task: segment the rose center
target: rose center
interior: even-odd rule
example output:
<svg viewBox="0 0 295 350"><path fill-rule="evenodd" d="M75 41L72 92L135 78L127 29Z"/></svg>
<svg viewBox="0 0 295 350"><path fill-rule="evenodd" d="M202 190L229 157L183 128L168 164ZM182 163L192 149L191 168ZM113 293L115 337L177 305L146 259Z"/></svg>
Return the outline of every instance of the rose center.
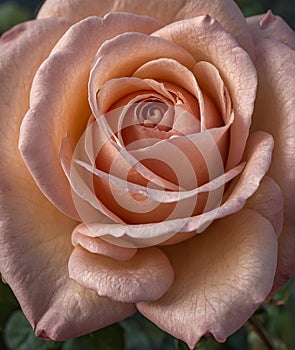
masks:
<svg viewBox="0 0 295 350"><path fill-rule="evenodd" d="M164 118L168 111L168 105L158 100L146 100L137 104L134 111L138 121L140 125L151 128L167 129L171 128L169 121Z"/></svg>

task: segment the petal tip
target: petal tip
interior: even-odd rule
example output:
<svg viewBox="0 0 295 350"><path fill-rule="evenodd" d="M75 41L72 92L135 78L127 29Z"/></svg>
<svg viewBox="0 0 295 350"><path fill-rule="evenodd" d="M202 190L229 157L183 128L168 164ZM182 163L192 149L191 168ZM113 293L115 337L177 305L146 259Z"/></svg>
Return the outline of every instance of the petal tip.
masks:
<svg viewBox="0 0 295 350"><path fill-rule="evenodd" d="M275 18L275 16L274 16L272 11L270 10L268 10L264 16L262 18L259 23L259 27L262 29L265 29Z"/></svg>

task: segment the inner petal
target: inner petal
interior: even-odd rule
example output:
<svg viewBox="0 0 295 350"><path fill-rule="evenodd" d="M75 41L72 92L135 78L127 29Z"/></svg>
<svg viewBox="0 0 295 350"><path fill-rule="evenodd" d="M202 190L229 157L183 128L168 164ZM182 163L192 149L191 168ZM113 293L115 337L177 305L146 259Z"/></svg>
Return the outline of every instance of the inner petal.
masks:
<svg viewBox="0 0 295 350"><path fill-rule="evenodd" d="M133 257L125 261L113 259L109 257L98 254L92 254L80 247L76 247L71 256L69 262L69 271L70 277L74 279L80 284L95 291L101 296L105 296L118 301L132 303L139 301L144 301L155 300L162 296L172 284L174 277L174 273L169 261L165 254L158 248L147 248L139 250Z"/></svg>
<svg viewBox="0 0 295 350"><path fill-rule="evenodd" d="M197 74L194 75L192 71L175 60L166 58L162 58L153 60L143 65L134 72L133 76L144 79L148 78L159 79L175 84L176 86L180 86L188 92L197 100L199 107L199 112L202 130L221 126L225 124L225 118L222 120L223 112L223 104L218 104L215 102L220 100L218 95L220 82L224 85L218 73L215 75L220 78L215 82L212 78L208 84L213 86L212 87L213 94L207 94L212 90L200 88Z"/></svg>
<svg viewBox="0 0 295 350"><path fill-rule="evenodd" d="M95 63L90 73L89 86L89 102L94 116L99 116L99 112L97 108L96 99L96 95L102 85L111 79L122 77L130 76L143 64L151 60L163 57L173 58L190 68L194 67L195 61L191 55L184 49L170 41L138 33L125 33L124 35L120 35L104 43L98 51L95 59Z"/></svg>
<svg viewBox="0 0 295 350"><path fill-rule="evenodd" d="M197 17L179 22L172 23L151 34L172 41L187 50L194 58L196 62L205 61L209 62L217 68L229 91L231 97L235 118L231 128L231 143L235 147L230 147L227 165L228 169L240 162L244 151L249 132L256 94L257 80L257 73L254 65L246 51L242 49L231 35L212 17L208 16L204 17Z"/></svg>

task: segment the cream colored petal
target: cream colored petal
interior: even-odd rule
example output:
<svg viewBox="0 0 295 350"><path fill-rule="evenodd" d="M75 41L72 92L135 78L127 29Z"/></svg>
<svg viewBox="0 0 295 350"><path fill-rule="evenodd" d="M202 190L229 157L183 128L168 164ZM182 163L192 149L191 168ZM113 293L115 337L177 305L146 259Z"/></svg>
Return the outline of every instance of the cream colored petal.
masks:
<svg viewBox="0 0 295 350"><path fill-rule="evenodd" d="M218 22L209 16L204 17L199 17L171 24L163 28L152 34L174 42L185 49L194 56L196 62L203 61L208 61L216 67L224 83L230 94L235 117L234 122L231 128L231 142L227 164L227 169L237 164L241 159L249 132L256 94L257 79L256 70L248 54L242 49L238 45L232 36L230 36Z"/></svg>
<svg viewBox="0 0 295 350"><path fill-rule="evenodd" d="M165 58L161 58L159 59L150 61L146 63L137 69L133 74L133 76L142 79L154 79L168 81L185 89L197 99L200 109L200 113L203 117L205 113L204 108L204 100L202 92L199 88L198 83L193 74L189 69L182 65L176 60Z"/></svg>
<svg viewBox="0 0 295 350"><path fill-rule="evenodd" d="M217 127L222 125L222 119L215 107L204 91L201 90L198 84L198 80L191 71L179 63L175 60L164 58L148 62L139 68L133 75L134 76L142 79L149 78L171 82L175 85L187 90L190 94L196 98L195 107L200 109L198 116L200 113L201 127L202 130L209 128ZM182 127L182 122L176 126L177 130L184 130L184 134L194 133L190 125ZM224 108L220 108L220 110L224 116L225 123L229 123L229 112L226 117L223 111ZM213 90L213 94L217 92L215 87L216 83L215 80L211 82L214 84ZM175 92L178 90L175 87ZM225 103L222 100L222 105ZM218 99L217 95L216 99Z"/></svg>
<svg viewBox="0 0 295 350"><path fill-rule="evenodd" d="M25 161L39 186L44 193L58 208L71 217L78 218L77 214L72 201L69 183L59 162L59 152L63 138L68 137L74 147L87 123L90 112L87 96L88 94L87 87L91 63L97 50L103 42L125 31L140 31L148 33L160 27L159 22L149 18L128 14L111 14L103 18L91 17L71 27L59 42L51 53L49 57L42 65L37 73L32 87L30 108L23 121L20 138L20 148Z"/></svg>
<svg viewBox="0 0 295 350"><path fill-rule="evenodd" d="M17 190L10 193L1 194L0 199L1 203L0 262L0 270L3 277L10 286L18 299L25 314L35 331L36 336L47 339L65 340L91 332L127 317L134 312L134 307L129 304L118 303L106 298L98 297L96 293L90 291L80 286L74 281L69 278L67 264L73 249L71 242L71 232L78 223L66 217L51 205L35 187L29 186L27 182L23 182L15 179L14 185Z"/></svg>
<svg viewBox="0 0 295 350"><path fill-rule="evenodd" d="M99 117L100 113L97 107L96 95L100 88L108 81L115 78L130 76L142 65L149 61L163 57L175 59L187 67L192 68L195 62L193 57L185 50L174 43L163 39L138 33L125 33L124 35L120 35L104 43L100 48L97 53L94 61L95 63L91 71L89 81L89 102L94 116Z"/></svg>
<svg viewBox="0 0 295 350"><path fill-rule="evenodd" d="M232 105L230 96L228 90L225 85L216 67L209 63L210 62L200 61L195 66L193 70L194 73L201 88L215 104L217 106L225 124L230 123L231 119Z"/></svg>
<svg viewBox="0 0 295 350"><path fill-rule="evenodd" d="M19 129L23 116L29 106L29 91L34 74L38 67L47 56L59 37L67 30L71 23L63 19L48 19L46 20L34 21L19 25L2 37L1 42L0 71L1 81L0 88L1 134L0 209L0 272L15 293L25 314L39 337L64 340L90 332L126 317L134 312L134 307L130 304L125 305L102 298L84 289L68 278L67 261L72 250L70 235L77 222L67 218L54 208L38 189L26 168L18 152L17 145Z"/></svg>
<svg viewBox="0 0 295 350"><path fill-rule="evenodd" d="M191 190L178 192L174 191L168 191L165 189L157 188L147 187L134 183L113 175L97 169L93 168L88 164L83 162L77 161L80 166L87 170L92 174L107 180L114 185L117 189L117 191L123 191L122 197L125 192L128 197L131 193L141 195L150 198L155 201L162 203L169 203L174 202L192 197L194 197L198 194L218 189L238 175L242 172L245 166L245 162L225 173L211 180L211 181Z"/></svg>
<svg viewBox="0 0 295 350"><path fill-rule="evenodd" d="M223 342L230 335L242 326L268 294L273 283L277 259L277 240L271 224L253 210L243 209L242 211L217 221L206 232L184 243L163 248L171 262L175 273L174 283L163 297L153 302L143 303L137 303L138 310L162 329L176 337L184 340L192 350L195 345L203 335L213 334L217 341Z"/></svg>
<svg viewBox="0 0 295 350"><path fill-rule="evenodd" d="M167 236L169 238L177 233L197 231L199 233L203 232L215 219L218 219L234 213L242 209L247 201L258 189L261 181L270 166L273 144L273 140L271 136L263 132L258 132L251 135L248 144L246 155L247 162L244 170L237 181L228 189L227 198L221 206L212 210L212 204L209 200L208 206L211 210L203 214L182 219L177 219L156 223L124 226L119 224L107 225L109 224L92 225L89 232L94 237L99 237L107 234L118 238L120 244L124 245L121 241L134 241L136 246L138 239L142 245L148 245L158 239L163 243Z"/></svg>
<svg viewBox="0 0 295 350"><path fill-rule="evenodd" d="M60 19L45 19L45 20L26 22L16 26L12 29L1 36L0 43L0 48L1 52L0 59L0 122L1 127L0 148L1 169L0 167L1 184L1 188L5 188L10 189L14 180L11 180L16 176L22 176L30 181L31 177L27 171L18 150L18 142L20 125L25 114L29 107L29 99L30 87L36 71L42 62L46 58L57 41L71 25L70 20ZM29 45L32 51L27 50ZM46 34L47 40L43 40Z"/></svg>
<svg viewBox="0 0 295 350"><path fill-rule="evenodd" d="M87 234L87 227L83 224L79 224L74 230L72 234L72 243L75 247L80 246L82 247L91 253L99 254L105 256L118 260L128 260L133 257L136 253L138 249L130 248L124 248L117 245L113 245L104 240L97 237L94 238L88 235Z"/></svg>
<svg viewBox="0 0 295 350"><path fill-rule="evenodd" d="M216 19L238 40L240 44L250 52L254 53L253 43L246 24L244 17L235 2L231 0L222 0L224 1L213 0L209 1L205 0L169 0L163 1L151 0L143 6L142 0L106 1L102 0L98 1L86 0L68 0L64 1L54 0L47 0L38 14L38 18L60 16L70 18L77 21L89 16L94 15L102 16L108 12L127 12L151 16L157 18L165 23L169 23L180 20L208 14Z"/></svg>
<svg viewBox="0 0 295 350"><path fill-rule="evenodd" d="M110 297L111 299L123 302L131 302L155 300L161 297L173 283L174 274L169 261L165 254L158 248L147 248L139 250L133 257L126 261L120 261L98 254L92 254L80 247L76 247L73 252L69 261L69 272L71 277L79 283L87 288L94 290L100 295Z"/></svg>
<svg viewBox="0 0 295 350"><path fill-rule="evenodd" d="M295 52L285 45L276 40L264 39L263 34L254 30L256 42L257 59L256 64L259 75L259 85L253 120L253 130L265 130L274 136L275 144L271 167L268 174L274 179L281 189L284 199L284 224L283 231L279 240L279 257L277 277L278 283L276 287L277 289L295 273L295 233L294 229L295 225L295 218L294 214L295 204L295 139L294 135L295 125Z"/></svg>
<svg viewBox="0 0 295 350"><path fill-rule="evenodd" d="M124 108L124 103L119 101L125 97L132 101L134 97L138 96L140 98L148 93L156 92L161 95L168 99L172 98L171 94L169 94L163 83L150 79L139 79L136 77L123 77L109 80L102 86L98 93L96 98L98 106L99 111L103 114L108 112L112 106L112 110L116 108L120 111L119 106ZM108 123L112 125L112 130L115 132L119 131L118 116L110 114L106 116ZM113 123L109 122L113 119ZM108 119L109 116L111 120Z"/></svg>
<svg viewBox="0 0 295 350"><path fill-rule="evenodd" d="M266 39L275 40L280 42L288 46L295 51L295 36L294 32L282 18L278 16L273 15L270 9L266 14L247 18L247 22L252 33L254 40L257 36L262 37Z"/></svg>
<svg viewBox="0 0 295 350"><path fill-rule="evenodd" d="M275 231L278 237L280 236L282 230L283 222L283 196L281 191L279 187L271 177L265 176L261 182L259 187L252 197L249 198L246 203L246 207L254 210L264 217L272 224Z"/></svg>
<svg viewBox="0 0 295 350"><path fill-rule="evenodd" d="M130 154L140 161L149 159L161 161L163 164L167 164L174 171L178 185L186 189L193 189L207 182L224 173L223 158L219 144L223 142L223 138L225 138L227 133L227 127L222 127L184 136L174 136L167 140L162 140L149 147L130 151ZM159 169L163 178L165 175L165 169ZM185 173L182 169L186 169Z"/></svg>
<svg viewBox="0 0 295 350"><path fill-rule="evenodd" d="M103 205L96 195L93 184L93 176L81 167L77 167L75 160L76 158L86 162L90 161L87 154L83 148L85 141L85 137L89 135L85 132L79 141L79 143L74 152L73 152L70 144L67 139L63 139L60 156L61 162L66 175L71 186L71 195L76 209L79 214L81 221L89 223L97 222L102 223L109 223L118 222L122 223L122 220L116 216L113 212ZM92 123L88 128L92 129ZM74 156L72 158L68 156L70 154Z"/></svg>

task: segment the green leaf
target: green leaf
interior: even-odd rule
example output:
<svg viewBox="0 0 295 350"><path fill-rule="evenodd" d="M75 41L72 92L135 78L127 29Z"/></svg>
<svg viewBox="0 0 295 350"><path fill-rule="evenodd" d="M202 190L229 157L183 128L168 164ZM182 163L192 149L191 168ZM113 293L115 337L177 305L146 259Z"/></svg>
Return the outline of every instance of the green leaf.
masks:
<svg viewBox="0 0 295 350"><path fill-rule="evenodd" d="M182 341L178 339L175 339L175 342L176 350L187 350L189 349L185 342Z"/></svg>
<svg viewBox="0 0 295 350"><path fill-rule="evenodd" d="M66 341L62 346L62 350L79 350L83 349L92 350L124 350L124 333L122 327L118 324L114 324L110 326L103 329L80 337Z"/></svg>
<svg viewBox="0 0 295 350"><path fill-rule="evenodd" d="M272 299L274 301L281 304L285 304L287 302L290 297L293 283L295 282L295 280L293 279L288 282L276 293Z"/></svg>
<svg viewBox="0 0 295 350"><path fill-rule="evenodd" d="M125 350L163 350L161 349L170 350L175 350L174 338L159 328L139 313L137 313L121 322L120 323L125 331Z"/></svg>
<svg viewBox="0 0 295 350"><path fill-rule="evenodd" d="M56 349L60 347L60 342L51 341L39 339L35 337L33 330L29 323L25 317L21 310L16 310L9 319L6 325L5 332L5 340L10 349L15 350L47 350Z"/></svg>
<svg viewBox="0 0 295 350"><path fill-rule="evenodd" d="M0 281L0 311L1 309L0 318L0 331L2 331L4 327L4 323L8 317L15 309L19 307L19 305L16 299L8 285Z"/></svg>
<svg viewBox="0 0 295 350"><path fill-rule="evenodd" d="M1 4L0 5L0 33L1 33L18 23L22 22L31 18L31 14L29 10L26 8L19 5L12 1L8 1Z"/></svg>
<svg viewBox="0 0 295 350"><path fill-rule="evenodd" d="M226 343L229 345L229 349L244 350L249 350L248 341L248 333L245 327L242 327L236 332L228 338Z"/></svg>
<svg viewBox="0 0 295 350"><path fill-rule="evenodd" d="M1 282L1 277L0 280L0 349L6 349L4 342L3 334L6 320L7 320L14 310L18 308L19 306L17 299L16 299L8 285Z"/></svg>
<svg viewBox="0 0 295 350"><path fill-rule="evenodd" d="M197 345L195 348L197 350L232 350L233 348L229 346L219 343L213 338L210 336L206 337L204 337Z"/></svg>

